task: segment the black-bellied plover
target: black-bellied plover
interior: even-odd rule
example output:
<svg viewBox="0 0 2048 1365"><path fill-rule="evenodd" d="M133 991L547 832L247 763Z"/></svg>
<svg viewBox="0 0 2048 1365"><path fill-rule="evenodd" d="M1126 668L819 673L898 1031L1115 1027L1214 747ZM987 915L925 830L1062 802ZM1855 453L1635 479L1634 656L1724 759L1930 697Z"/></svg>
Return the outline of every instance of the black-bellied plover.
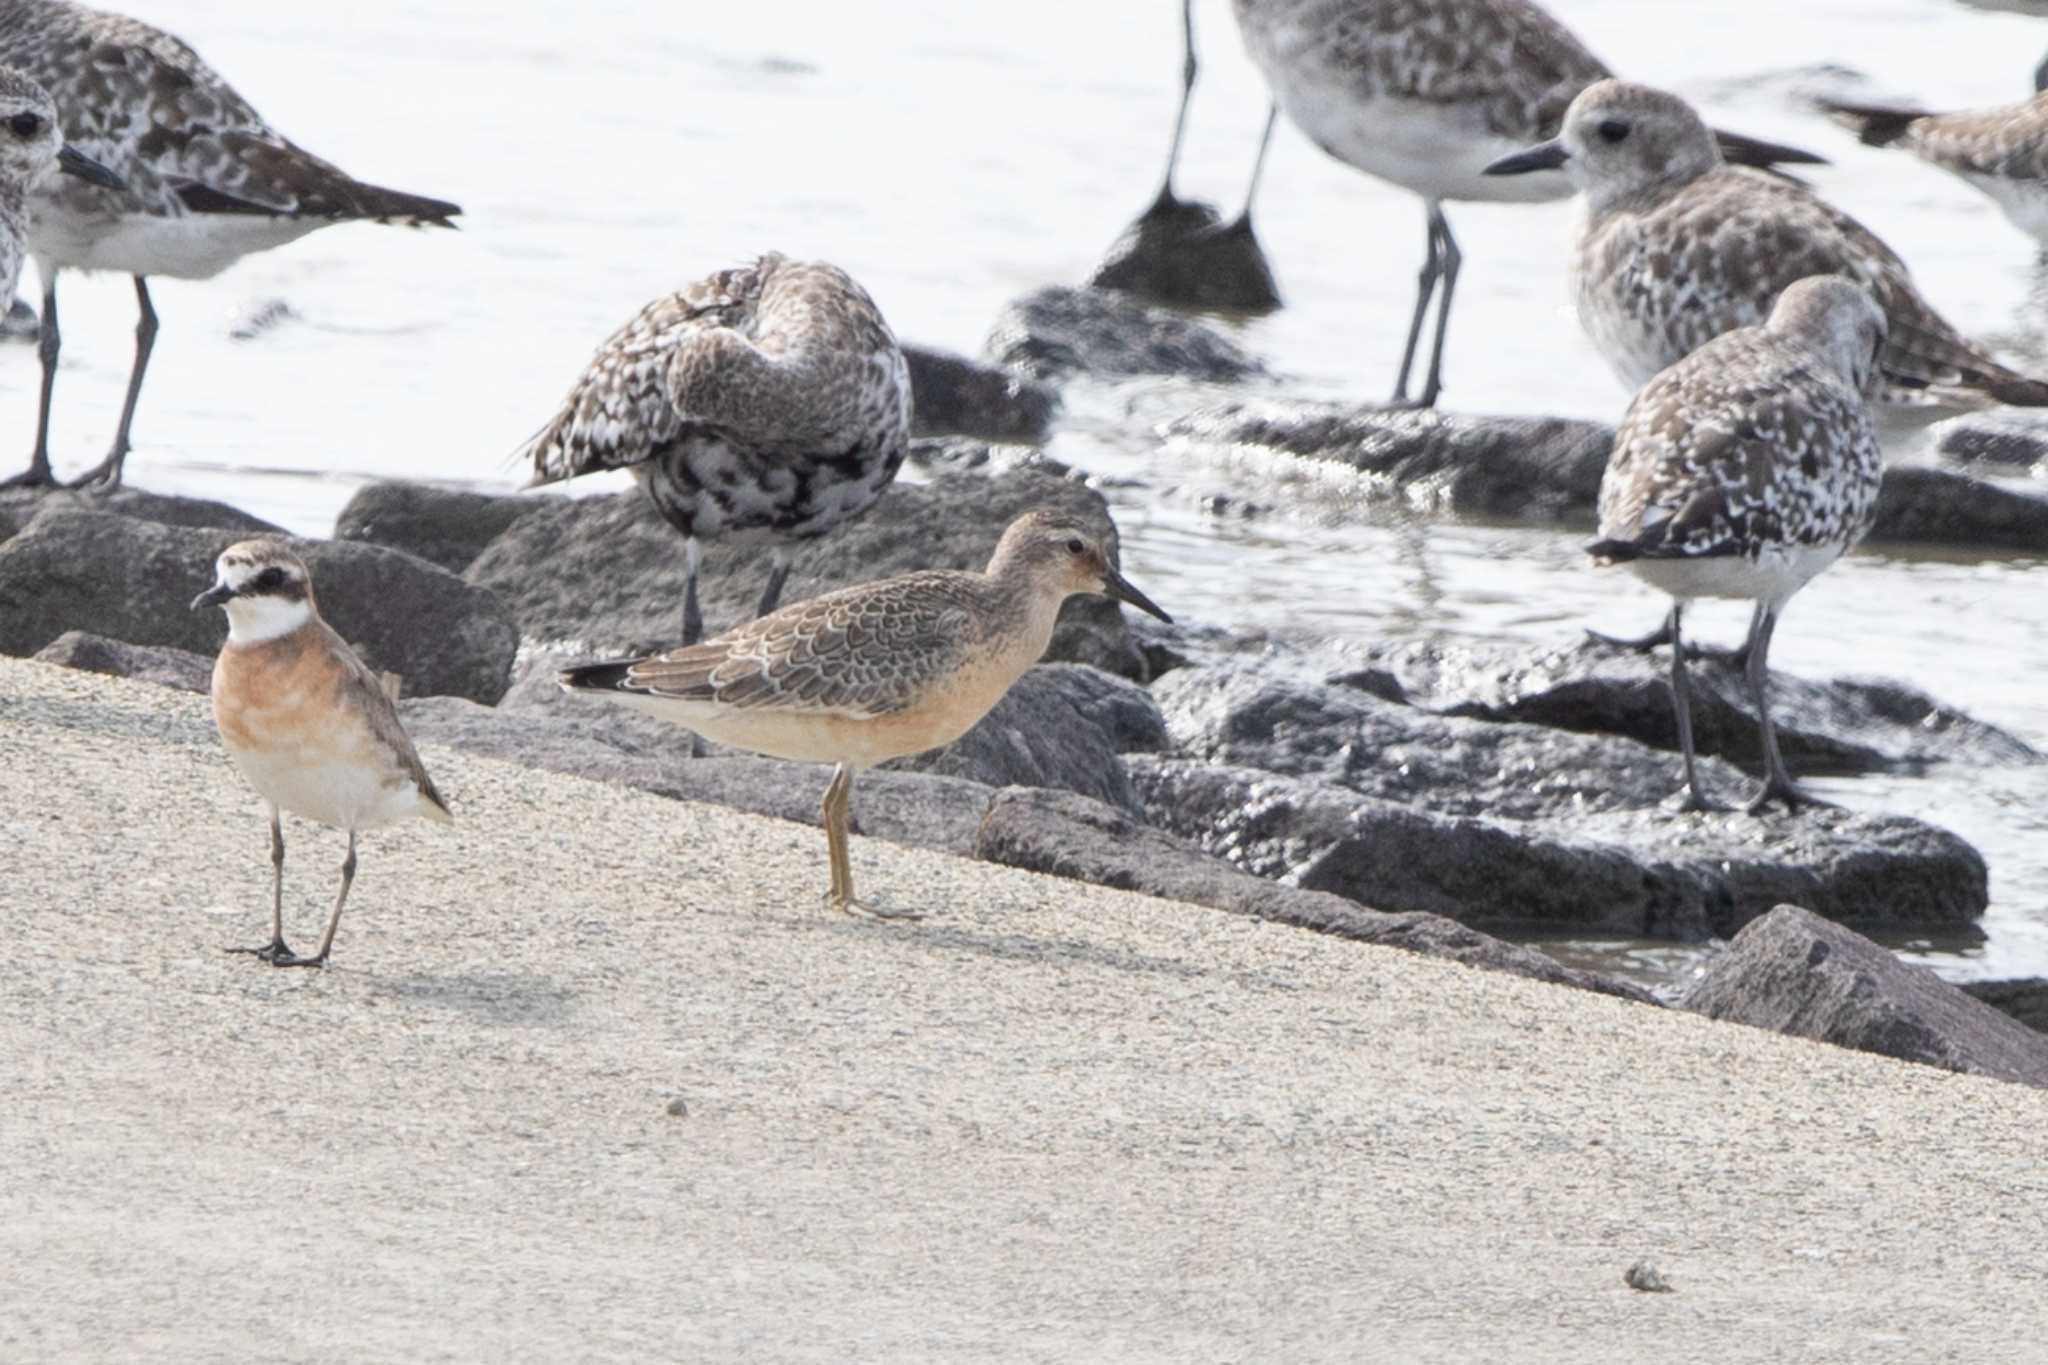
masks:
<svg viewBox="0 0 2048 1365"><path fill-rule="evenodd" d="M869 295L847 273L827 263L794 261L772 251L747 266L722 271L650 303L606 341L555 415L520 450L537 486L602 470L630 468L660 513L687 541L682 643L693 644L704 634L697 586L701 538L772 546L771 571L757 614L774 609L788 570L788 545L821 536L871 507L897 473L908 447L911 395L907 364L893 334Z"/></svg>
<svg viewBox="0 0 2048 1365"><path fill-rule="evenodd" d="M32 193L61 171L112 189L121 189L124 182L105 167L63 142L54 104L40 85L20 72L0 66L0 300L12 300L26 252Z"/></svg>
<svg viewBox="0 0 2048 1365"><path fill-rule="evenodd" d="M1428 370L1417 403L1427 408L1438 399L1448 316L1462 258L1442 206L1448 200L1531 202L1566 198L1573 190L1564 176L1546 176L1508 183L1481 173L1497 157L1554 134L1573 94L1610 74L1605 66L1546 11L1524 0L1233 0L1247 48L1280 106L1313 143L1346 164L1420 195L1426 214L1426 254L1392 402L1407 406L1409 381L1432 293L1442 286ZM1729 156L1761 165L1819 161L1812 154L1723 133Z"/></svg>
<svg viewBox="0 0 2048 1365"><path fill-rule="evenodd" d="M927 571L902 574L797 603L699 644L648 657L570 668L559 676L563 688L609 699L675 722L718 742L785 759L836 764L821 810L831 865L830 904L843 911L872 910L856 900L847 844L853 782L861 769L950 743L979 721L1046 650L1063 600L1076 593L1099 593L1171 619L1119 574L1112 532L1057 514L1033 511L1017 519L1004 531L986 571Z"/></svg>
<svg viewBox="0 0 2048 1365"><path fill-rule="evenodd" d="M318 967L326 965L355 871L357 832L416 815L447 823L452 818L378 679L319 614L307 568L280 539L256 539L232 545L217 558L215 584L193 600L193 609L223 605L230 629L212 674L212 701L218 729L235 766L269 805L273 875L273 938L266 946L228 950L253 954L275 966ZM310 956L295 955L282 936L282 877L284 849L280 810L348 831L339 892L318 949Z"/></svg>
<svg viewBox="0 0 2048 1365"><path fill-rule="evenodd" d="M2048 94L2038 94L2026 102L1993 108L1947 113L1829 99L1821 100L1822 107L1858 134L1861 142L1874 147L1899 147L1958 177L1993 200L2014 225L2048 247Z"/></svg>
<svg viewBox="0 0 2048 1365"><path fill-rule="evenodd" d="M1581 324L1624 385L1634 389L1722 332L1762 323L1787 285L1814 274L1840 274L1866 287L1887 316L1890 335L1877 369L1873 397L1890 406L1938 411L1995 402L2048 406L2048 385L2008 369L1965 338L1920 296L1903 261L1873 233L1798 182L1726 162L1697 112L1674 94L1615 80L1588 87L1571 104L1559 138L1495 162L1489 172L1507 176L1562 167L1586 196L1586 212L1573 253L1571 271Z"/></svg>
<svg viewBox="0 0 2048 1365"><path fill-rule="evenodd" d="M134 361L113 443L105 459L76 482L118 486L127 454L135 408L158 326L146 282L149 276L209 279L246 255L291 241L329 223L354 220L445 226L461 209L451 203L361 183L280 135L182 40L134 19L63 0L0 0L0 64L18 67L41 84L57 103L66 139L127 181L120 190L69 180L47 186L33 198L29 242L44 288L40 340L42 370L37 435L29 469L7 483L45 485L54 481L48 453L51 398L60 343L55 282L62 269L113 270L133 275L139 313Z"/></svg>
<svg viewBox="0 0 2048 1365"><path fill-rule="evenodd" d="M1794 784L1778 751L1767 700L1768 652L1776 622L1789 598L1860 540L1874 520L1883 463L1865 392L1887 337L1886 317L1866 290L1836 275L1802 279L1782 292L1764 324L1723 333L1656 376L1637 394L1621 423L1600 489L1598 540L1588 548L1598 564L1622 564L1671 597L1672 685L1687 788L1686 809L1709 808L1695 769L1681 619L1686 603L1701 596L1752 600L1758 606L1746 667L1761 729L1765 784L1749 806L1754 813L1776 799L1790 808L1813 800Z"/></svg>

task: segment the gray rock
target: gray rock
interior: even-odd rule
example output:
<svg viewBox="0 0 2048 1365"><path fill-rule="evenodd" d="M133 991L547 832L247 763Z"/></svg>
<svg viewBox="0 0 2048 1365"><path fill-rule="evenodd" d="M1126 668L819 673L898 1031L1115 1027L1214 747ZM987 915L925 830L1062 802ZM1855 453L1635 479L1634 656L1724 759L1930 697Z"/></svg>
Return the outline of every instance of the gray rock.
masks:
<svg viewBox="0 0 2048 1365"><path fill-rule="evenodd" d="M623 785L677 799L706 802L816 826L831 768L734 754L692 759L685 732L664 725L657 745L647 745L615 722L622 708L589 704L548 709L483 707L451 696L403 701L400 715L416 742L439 744L515 763ZM977 828L991 792L980 784L938 775L876 771L862 774L855 793L854 830L900 844L972 856ZM827 877L822 840L818 849L821 890ZM679 838L687 827L679 816Z"/></svg>
<svg viewBox="0 0 2048 1365"><path fill-rule="evenodd" d="M382 545L399 549L460 575L490 542L537 505L529 498L439 487L431 484L393 481L368 484L358 489L337 518L334 539Z"/></svg>
<svg viewBox="0 0 2048 1365"><path fill-rule="evenodd" d="M964 434L1002 441L1037 441L1046 435L1059 404L1058 392L1043 384L957 354L904 345L914 396L912 431L919 436Z"/></svg>
<svg viewBox="0 0 2048 1365"><path fill-rule="evenodd" d="M137 645L73 629L62 634L32 657L39 661L201 693L210 692L213 658L193 652L170 647Z"/></svg>
<svg viewBox="0 0 2048 1365"><path fill-rule="evenodd" d="M213 561L224 547L246 536L246 530L207 529L154 523L114 514L52 504L0 548L0 654L34 655L68 630L78 629L139 645L164 645L211 656L226 634L220 611L190 611L190 600L211 582ZM374 669L398 672L412 695L452 694L490 703L504 693L517 643L517 633L493 595L419 559L384 547L329 541L292 541L311 571L323 615Z"/></svg>
<svg viewBox="0 0 2048 1365"><path fill-rule="evenodd" d="M1580 732L1620 735L1674 751L1678 744L1669 677L1669 656L1585 643L1565 649L1405 640L1369 650L1367 667L1329 680L1457 717L1526 723ZM2010 765L2039 762L2039 754L2018 737L1950 708L1905 684L1879 679L1809 680L1773 672L1770 699L1781 749L1796 770L1810 774L1920 769L1941 761ZM1742 671L1724 657L1707 656L1690 664L1693 729L1697 750L1761 769L1760 728Z"/></svg>
<svg viewBox="0 0 2048 1365"><path fill-rule="evenodd" d="M0 541L16 533L43 511L57 509L113 513L163 525L241 531L245 537L284 533L282 528L216 500L153 493L135 487L123 487L108 493L55 489L26 489L0 490Z"/></svg>
<svg viewBox="0 0 2048 1365"><path fill-rule="evenodd" d="M1679 815L1656 809L1574 815L1569 804L1547 821L1452 815L1403 802L1365 797L1332 782L1135 753L1123 761L1152 823L1255 875L1336 894L1386 911L1432 913L1498 932L1536 934L1568 931L1695 941L1728 935L1790 894L1798 894L1825 913L1866 925L1965 932L1988 901L1986 867L1974 850L1950 833L1910 820L1826 810L1767 820L1734 813Z"/></svg>
<svg viewBox="0 0 2048 1365"><path fill-rule="evenodd" d="M1590 527L1599 485L1612 444L1613 428L1601 424L1553 418L1496 417L1281 399L1258 399L1199 409L1168 424L1166 434L1183 441L1193 458L1207 456L1227 464L1235 474L1264 481L1256 490L1241 486L1238 491L1271 503L1321 498L1382 499L1443 514ZM1358 476L1341 485L1290 476L1290 458L1347 467Z"/></svg>
<svg viewBox="0 0 2048 1365"><path fill-rule="evenodd" d="M480 555L465 574L470 582L496 591L530 640L579 642L595 653L634 653L669 647L679 640L684 561L683 543L636 490L617 495L577 499L543 497ZM945 475L926 485L893 484L869 513L818 542L796 548L784 603L914 568L982 568L1007 524L1030 507L1056 506L1093 520L1114 534L1102 496L1079 483L1028 469L991 476ZM1118 605L1100 597L1078 596L1066 603L1047 660L1087 663L1124 676L1145 678L1145 661L1132 644ZM752 617L766 577L766 555L711 543L705 547L700 588L708 629L714 633Z"/></svg>
<svg viewBox="0 0 2048 1365"><path fill-rule="evenodd" d="M1124 679L1084 665L1050 664L1033 667L972 730L945 748L891 762L890 768L965 778L992 787L1050 788L1076 793L1134 813L1140 808L1119 756L1124 752L1161 749L1167 740L1163 718L1145 690Z"/></svg>
<svg viewBox="0 0 2048 1365"><path fill-rule="evenodd" d="M1049 286L1010 303L999 315L984 350L999 365L1037 379L1058 381L1077 374L1105 380L1137 376L1174 376L1213 382L1233 382L1263 373L1263 366L1215 326L1143 303L1125 293L1105 289Z"/></svg>
<svg viewBox="0 0 2048 1365"><path fill-rule="evenodd" d="M1960 983L1960 989L1981 1002L1991 1006L2035 1031L2048 1033L2048 978L2024 978Z"/></svg>
<svg viewBox="0 0 2048 1365"><path fill-rule="evenodd" d="M2020 493L1959 473L1922 467L1898 466L1887 468L1880 492L1877 521L1868 539L1878 542L1928 543L1983 550L2048 551L2048 499Z"/></svg>
<svg viewBox="0 0 2048 1365"><path fill-rule="evenodd" d="M1646 1001L1647 994L1630 985L1564 966L1536 950L1514 946L1436 915L1380 913L1333 894L1282 887L1259 879L1104 804L1068 793L1012 788L996 793L979 825L977 855L985 860L1095 884L1137 891L1355 940L1402 948L1475 966Z"/></svg>
<svg viewBox="0 0 2048 1365"><path fill-rule="evenodd" d="M1084 475L1063 462L1049 456L1040 447L961 437L913 439L906 457L910 465L929 474L975 472L992 475L1006 473L1019 469L1030 469L1059 478L1084 479Z"/></svg>
<svg viewBox="0 0 2048 1365"><path fill-rule="evenodd" d="M1251 314L1270 313L1282 302L1268 261L1247 217L1226 224L1211 204L1182 200L1166 190L1124 230L1087 281L1090 286L1124 291L1165 306L1210 309Z"/></svg>
<svg viewBox="0 0 2048 1365"><path fill-rule="evenodd" d="M1954 1070L2037 1086L2048 1085L2048 1039L1937 977L1931 970L1902 962L1890 952L1854 932L1789 903L1754 921L1730 942L1683 998L1683 1007L1712 1017Z"/></svg>

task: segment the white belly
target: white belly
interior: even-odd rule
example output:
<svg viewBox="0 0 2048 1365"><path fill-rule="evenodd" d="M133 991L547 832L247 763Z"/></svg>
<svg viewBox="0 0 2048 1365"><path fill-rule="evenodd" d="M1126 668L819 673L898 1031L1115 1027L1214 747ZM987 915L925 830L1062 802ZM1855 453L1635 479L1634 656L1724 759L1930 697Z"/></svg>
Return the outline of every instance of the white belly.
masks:
<svg viewBox="0 0 2048 1365"><path fill-rule="evenodd" d="M1292 68L1280 80L1268 73L1269 83L1285 113L1311 140L1340 161L1432 200L1539 202L1564 199L1574 192L1571 183L1560 170L1490 178L1481 173L1492 160L1523 150L1529 144L1491 134L1477 109L1361 93L1352 77L1314 69Z"/></svg>
<svg viewBox="0 0 2048 1365"><path fill-rule="evenodd" d="M356 830L372 828L424 813L424 801L408 775L375 765L298 755L239 750L231 746L228 751L241 774L262 797L282 810L338 828Z"/></svg>
<svg viewBox="0 0 2048 1365"><path fill-rule="evenodd" d="M1847 546L1838 543L1821 546L1802 546L1768 550L1754 560L1740 556L1722 556L1687 559L1641 559L1627 562L1626 567L1651 586L1681 600L1703 597L1756 600L1778 609L1805 584L1840 557Z"/></svg>
<svg viewBox="0 0 2048 1365"><path fill-rule="evenodd" d="M2024 180L1998 176L1965 174L1960 177L1994 201L2012 223L2044 245L2048 245L2048 182L2030 179Z"/></svg>
<svg viewBox="0 0 2048 1365"><path fill-rule="evenodd" d="M320 218L281 218L258 215L194 214L166 217L137 214L80 214L47 199L36 200L29 235L30 253L40 261L65 269L108 270L131 274L192 279L210 278L247 255L293 241L327 224Z"/></svg>

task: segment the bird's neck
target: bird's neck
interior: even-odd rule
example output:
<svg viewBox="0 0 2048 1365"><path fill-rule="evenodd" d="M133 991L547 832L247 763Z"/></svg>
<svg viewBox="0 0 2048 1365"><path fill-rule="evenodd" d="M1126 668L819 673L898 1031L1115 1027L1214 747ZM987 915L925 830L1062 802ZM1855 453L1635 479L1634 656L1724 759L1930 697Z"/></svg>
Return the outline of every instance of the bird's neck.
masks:
<svg viewBox="0 0 2048 1365"><path fill-rule="evenodd" d="M234 597L226 604L230 643L240 645L259 644L279 639L305 627L315 619L312 603L304 598L289 599L275 596Z"/></svg>

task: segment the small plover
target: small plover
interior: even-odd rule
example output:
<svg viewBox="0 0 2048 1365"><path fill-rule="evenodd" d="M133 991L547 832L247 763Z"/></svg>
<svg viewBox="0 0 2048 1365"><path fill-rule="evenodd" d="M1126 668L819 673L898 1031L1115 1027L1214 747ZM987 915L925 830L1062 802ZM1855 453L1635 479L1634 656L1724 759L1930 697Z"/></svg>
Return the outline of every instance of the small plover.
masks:
<svg viewBox="0 0 2048 1365"><path fill-rule="evenodd" d="M788 571L788 545L820 537L869 509L895 476L908 448L911 394L907 362L875 303L848 274L827 263L794 261L772 251L747 266L722 271L650 303L606 341L556 413L514 456L531 461L535 486L607 469L630 468L664 519L685 538L687 572L683 610L683 644L694 644L704 636L697 584L702 538L772 547L770 575L756 614L774 610Z"/></svg>
<svg viewBox="0 0 2048 1365"><path fill-rule="evenodd" d="M1171 620L1116 569L1114 535L1062 515L1033 511L1006 528L985 571L926 571L903 574L796 603L702 643L647 657L574 667L560 673L560 686L644 710L721 743L784 759L836 764L821 807L830 864L829 904L840 910L898 917L857 901L847 845L853 783L858 773L873 764L948 744L971 728L1046 651L1063 600L1076 593L1099 593Z"/></svg>
<svg viewBox="0 0 2048 1365"><path fill-rule="evenodd" d="M1872 383L1874 400L1936 416L1942 411L1994 402L2048 406L2048 385L2002 366L1957 331L1918 292L1903 261L1873 233L1799 182L1724 162L1712 135L1694 110L1676 95L1620 81L1602 81L1574 98L1558 138L1495 162L1488 173L1508 176L1563 167L1587 199L1571 270L1581 324L1626 387L1635 388L1721 333L1762 323L1789 284L1812 275L1838 274L1865 286L1887 317L1889 337Z"/></svg>
<svg viewBox="0 0 2048 1365"><path fill-rule="evenodd" d="M1820 101L1823 108L1870 146L1901 148L1956 176L1990 198L2014 225L2048 247L2048 94L2038 94L2027 102L1985 109L1945 113L1827 99Z"/></svg>
<svg viewBox="0 0 2048 1365"><path fill-rule="evenodd" d="M119 189L125 185L121 178L73 147L63 143L54 104L41 86L20 72L0 66L0 300L12 300L25 254L33 193L60 170L108 188Z"/></svg>
<svg viewBox="0 0 2048 1365"><path fill-rule="evenodd" d="M121 189L71 179L46 186L33 198L28 239L44 287L39 348L42 368L37 435L29 469L6 482L46 486L54 481L48 454L51 398L60 343L55 284L62 269L113 270L133 276L139 312L134 360L114 440L106 457L76 482L117 487L129 449L132 421L158 325L146 277L209 279L246 255L286 243L330 223L355 220L452 227L456 204L362 183L279 134L182 40L139 21L63 0L0 0L0 64L17 67L40 83L57 102L66 139L126 181Z"/></svg>
<svg viewBox="0 0 2048 1365"><path fill-rule="evenodd" d="M1813 801L1794 784L1778 751L1767 702L1767 656L1776 622L1788 599L1864 536L1874 519L1883 463L1865 392L1888 335L1886 317L1866 289L1837 275L1803 279L1784 290L1764 324L1723 333L1652 379L1635 397L1620 425L1599 493L1599 539L1588 548L1597 564L1621 564L1671 597L1672 683L1687 792L1685 809L1709 809L1695 767L1681 620L1685 604L1697 597L1751 599L1758 607L1745 666L1761 726L1765 784L1748 808L1754 813L1776 799L1790 808Z"/></svg>
<svg viewBox="0 0 2048 1365"><path fill-rule="evenodd" d="M1529 0L1234 0L1236 16L1249 52L1281 108L1312 142L1337 160L1417 194L1426 208L1426 254L1392 403L1407 406L1409 380L1432 294L1442 285L1429 366L1417 404L1431 407L1438 398L1448 317L1462 258L1442 206L1447 201L1535 202L1566 198L1573 190L1563 175L1540 176L1512 183L1486 177L1482 170L1499 156L1554 134L1573 95L1611 73L1570 31ZM1812 154L1736 135L1720 134L1729 157L1758 165L1820 161Z"/></svg>
<svg viewBox="0 0 2048 1365"><path fill-rule="evenodd" d="M447 823L453 816L425 769L379 679L319 615L307 567L280 539L255 539L232 545L217 558L214 585L194 598L192 609L225 606L230 631L213 670L211 694L218 730L237 769L269 804L273 879L273 937L266 946L228 951L251 953L275 966L318 967L326 965L356 868L357 832L416 815ZM348 831L348 849L333 910L318 949L310 956L295 955L282 936L283 811Z"/></svg>

